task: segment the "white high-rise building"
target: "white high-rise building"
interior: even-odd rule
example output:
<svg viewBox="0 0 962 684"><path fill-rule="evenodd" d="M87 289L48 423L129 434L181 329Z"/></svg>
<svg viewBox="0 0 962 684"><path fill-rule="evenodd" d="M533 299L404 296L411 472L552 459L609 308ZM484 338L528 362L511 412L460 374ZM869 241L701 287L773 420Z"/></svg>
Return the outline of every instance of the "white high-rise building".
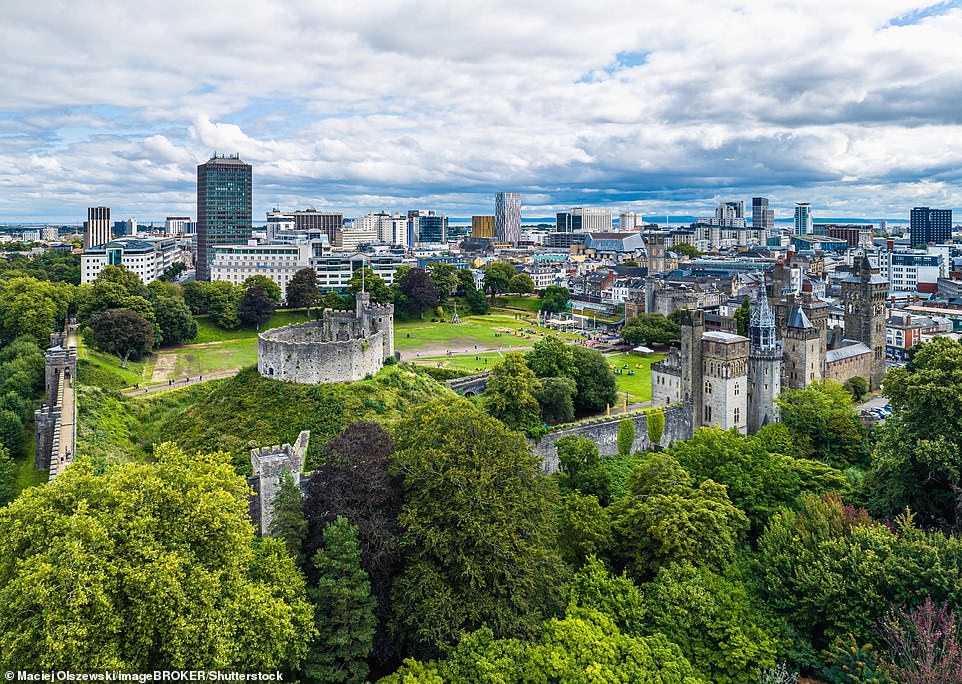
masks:
<svg viewBox="0 0 962 684"><path fill-rule="evenodd" d="M521 236L521 193L507 192L498 192L495 198L495 241L517 245Z"/></svg>
<svg viewBox="0 0 962 684"><path fill-rule="evenodd" d="M293 212L284 212L276 208L267 213L266 236L268 241L273 241L281 231L293 231L295 228L295 220Z"/></svg>
<svg viewBox="0 0 962 684"><path fill-rule="evenodd" d="M640 212L625 212L620 214L619 218L620 230L625 231L630 231L637 230L644 227L645 223L643 216Z"/></svg>
<svg viewBox="0 0 962 684"><path fill-rule="evenodd" d="M814 230L810 204L805 201L800 203L795 203L794 214L794 230L795 234L801 234L808 235L813 234Z"/></svg>
<svg viewBox="0 0 962 684"><path fill-rule="evenodd" d="M571 212L576 231L587 232L612 232L612 215L611 210L607 208L587 207L574 207Z"/></svg>

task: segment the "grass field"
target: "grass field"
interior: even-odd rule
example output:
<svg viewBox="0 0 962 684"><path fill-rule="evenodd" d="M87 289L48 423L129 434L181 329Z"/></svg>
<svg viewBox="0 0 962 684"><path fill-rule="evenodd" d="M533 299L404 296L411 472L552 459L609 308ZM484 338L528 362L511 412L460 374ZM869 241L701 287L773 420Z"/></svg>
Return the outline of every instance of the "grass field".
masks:
<svg viewBox="0 0 962 684"><path fill-rule="evenodd" d="M232 340L249 339L256 339L259 331L252 328L240 328L236 330L225 330L218 327L206 316L194 317L198 325L198 336L189 344L199 344ZM261 329L264 330L300 322L306 322L308 319L303 309L296 310L278 310ZM315 318L319 315L316 309L312 314Z"/></svg>
<svg viewBox="0 0 962 684"><path fill-rule="evenodd" d="M507 349L503 352L493 352L474 355L427 357L418 360L421 362L435 365L440 364L440 368L447 368L468 371L472 373L488 371L497 364L504 358L504 354L513 350Z"/></svg>
<svg viewBox="0 0 962 684"><path fill-rule="evenodd" d="M607 356L605 360L617 370L621 371L622 375L616 375L617 388L622 398L626 391L629 395L629 402L639 402L650 401L652 392L651 383L651 363L665 359L665 355L653 354L616 354ZM633 376L628 375L629 370L634 372ZM623 367L627 365L627 370Z"/></svg>
<svg viewBox="0 0 962 684"><path fill-rule="evenodd" d="M503 296L495 298L495 307L503 307L519 309L523 309L535 314L540 310L541 299L533 295L531 296Z"/></svg>
<svg viewBox="0 0 962 684"><path fill-rule="evenodd" d="M534 344L546 334L559 334L554 331L530 324L520 318L521 314L497 309L493 314L479 316L463 316L461 324L441 323L431 323L430 320L402 322L395 323L395 348L401 351L415 351L420 347L431 346L435 347L444 346L453 349L467 349L476 344L493 344L505 347L529 346ZM567 339L579 339L575 335L559 333ZM536 331L532 334L526 333L518 334L522 329Z"/></svg>

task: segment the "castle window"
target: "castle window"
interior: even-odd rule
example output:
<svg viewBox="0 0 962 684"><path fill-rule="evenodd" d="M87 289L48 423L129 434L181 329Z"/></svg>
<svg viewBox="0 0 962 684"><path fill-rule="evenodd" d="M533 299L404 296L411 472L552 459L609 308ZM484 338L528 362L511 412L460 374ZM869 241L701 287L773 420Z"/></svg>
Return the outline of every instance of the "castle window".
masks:
<svg viewBox="0 0 962 684"><path fill-rule="evenodd" d="M711 422L712 418L712 413L711 406L706 406L705 409L705 418L706 422Z"/></svg>
<svg viewBox="0 0 962 684"><path fill-rule="evenodd" d="M735 406L734 411L734 421L736 425L739 423L740 417L740 408Z"/></svg>
<svg viewBox="0 0 962 684"><path fill-rule="evenodd" d="M712 390L711 382L710 381L706 381L705 386L705 393L707 394L711 394Z"/></svg>
<svg viewBox="0 0 962 684"><path fill-rule="evenodd" d="M736 382L734 386L734 392L735 396L738 396L740 392L740 383Z"/></svg>

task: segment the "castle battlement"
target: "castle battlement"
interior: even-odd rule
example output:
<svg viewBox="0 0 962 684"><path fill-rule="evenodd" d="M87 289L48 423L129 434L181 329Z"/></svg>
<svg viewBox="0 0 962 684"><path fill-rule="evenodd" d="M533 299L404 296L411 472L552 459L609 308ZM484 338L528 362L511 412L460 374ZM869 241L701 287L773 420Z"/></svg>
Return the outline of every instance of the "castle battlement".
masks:
<svg viewBox="0 0 962 684"><path fill-rule="evenodd" d="M258 336L258 371L265 377L307 384L356 381L379 372L386 358L393 356L393 306L389 304L370 304L370 294L362 292L356 294L357 303L354 311L323 310L321 319L268 330Z"/></svg>

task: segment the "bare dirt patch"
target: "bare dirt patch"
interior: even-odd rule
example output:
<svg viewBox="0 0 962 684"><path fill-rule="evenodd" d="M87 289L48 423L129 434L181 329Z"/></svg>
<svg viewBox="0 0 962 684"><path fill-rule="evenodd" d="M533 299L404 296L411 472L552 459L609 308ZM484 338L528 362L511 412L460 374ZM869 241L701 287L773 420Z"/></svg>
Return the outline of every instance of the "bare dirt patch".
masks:
<svg viewBox="0 0 962 684"><path fill-rule="evenodd" d="M174 371L177 359L177 353L166 353L162 354L157 354L151 377L151 382L161 382L167 380L169 375Z"/></svg>

